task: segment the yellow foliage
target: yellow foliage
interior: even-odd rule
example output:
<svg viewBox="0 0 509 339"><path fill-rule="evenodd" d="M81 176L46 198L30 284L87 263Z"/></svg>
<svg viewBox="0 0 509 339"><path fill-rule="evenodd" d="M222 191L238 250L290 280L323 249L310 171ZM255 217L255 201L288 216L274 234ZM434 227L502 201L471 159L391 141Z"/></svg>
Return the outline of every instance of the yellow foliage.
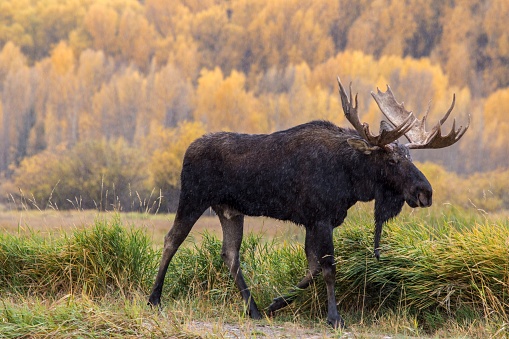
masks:
<svg viewBox="0 0 509 339"><path fill-rule="evenodd" d="M16 186L27 198L35 200L37 204L40 204L40 208L44 208L44 205L51 195L52 190L58 185L61 179L61 173L56 167L60 162L64 167L66 164L60 161L62 155L52 151L41 152L40 154L24 159L16 170L13 181L14 185L13 190ZM19 192L8 192L15 195Z"/></svg>
<svg viewBox="0 0 509 339"><path fill-rule="evenodd" d="M200 122L182 122L178 127L171 129L163 129L158 126L153 126L150 137L146 142L151 142L152 139L157 139L153 141L159 146L153 152L150 164L150 170L153 186L159 189L168 190L166 189L179 187L180 183L180 173L182 169L182 163L185 152L192 141L205 134L205 128Z"/></svg>
<svg viewBox="0 0 509 339"><path fill-rule="evenodd" d="M450 204L464 208L479 210L485 212L493 212L509 209L509 170L499 170L481 173L477 173L467 176L459 176L455 173L449 172L439 165L431 163L417 164L417 165L429 180L433 188L433 197L434 205Z"/></svg>
<svg viewBox="0 0 509 339"><path fill-rule="evenodd" d="M191 80L183 75L181 69L170 63L169 63L147 79L147 94L146 113L138 117L144 121L137 125L139 130L148 130L150 123L156 122L165 127L175 127L179 121L189 119L193 104L193 97L194 93ZM141 134L146 135L146 133Z"/></svg>
<svg viewBox="0 0 509 339"><path fill-rule="evenodd" d="M57 74L62 75L66 73L71 72L74 70L75 59L73 51L71 48L69 48L65 42L61 42L52 50L51 55L51 59L53 68Z"/></svg>
<svg viewBox="0 0 509 339"><path fill-rule="evenodd" d="M314 11L313 6L316 2L289 1L268 1L252 20L248 27L248 39L251 43L250 49L255 58L253 62L261 69L266 69L271 66L282 68L292 63L298 63L305 62L310 65L314 65L325 60L333 54L334 46L331 38L324 29L315 15L323 11Z"/></svg>
<svg viewBox="0 0 509 339"><path fill-rule="evenodd" d="M361 50L366 53L374 55L378 57L382 55L393 55L401 57L405 55L405 50L408 40L415 34L417 27L415 16L420 14L407 8L409 2L399 1L372 1L367 4L358 19L352 25L348 35L348 48L354 50Z"/></svg>
<svg viewBox="0 0 509 339"><path fill-rule="evenodd" d="M126 209L131 209L134 201L139 199L132 195L144 196L146 176L143 170L146 166L145 159L139 150L129 147L122 138L111 142L101 140L77 144L71 151L61 147L53 150L47 150L29 158L25 158L15 170L13 177L13 186L10 193L17 198L20 194L38 208L44 209L50 206L54 208L109 208L113 205ZM12 191L14 187L18 187L21 192Z"/></svg>
<svg viewBox="0 0 509 339"><path fill-rule="evenodd" d="M491 154L491 160L500 166L506 166L509 153L509 143L508 139L509 133L509 123L507 117L507 106L509 103L509 89L504 89L495 92L486 99L483 112L484 128L482 135L482 141Z"/></svg>
<svg viewBox="0 0 509 339"><path fill-rule="evenodd" d="M118 45L122 56L142 69L148 68L153 50L155 35L154 29L148 22L144 16L128 9L122 15L119 22L118 31Z"/></svg>
<svg viewBox="0 0 509 339"><path fill-rule="evenodd" d="M2 49L0 53L0 82L3 82L9 72L15 72L20 69L26 66L27 59L22 53L19 47L15 45L11 42L8 42Z"/></svg>
<svg viewBox="0 0 509 339"><path fill-rule="evenodd" d="M198 81L198 86L196 92L196 108L194 112L194 118L206 125L208 131L233 130L241 132L258 133L268 131L268 122L265 116L261 115L261 106L258 100L253 93L245 90L245 76L241 73L233 71L229 77L224 78L221 70L217 68L212 71L202 70L201 75Z"/></svg>
<svg viewBox="0 0 509 339"><path fill-rule="evenodd" d="M165 0L146 0L145 2L146 16L149 21L153 23L157 31L164 36L168 36L172 38L177 35L187 33L185 30L189 30L190 25L179 24L181 21L189 15L189 9L178 0L169 1Z"/></svg>
<svg viewBox="0 0 509 339"><path fill-rule="evenodd" d="M169 55L167 58L167 65L175 65L182 74L184 79L193 81L197 78L199 73L200 55L198 52L198 44L192 40L188 40L182 35L178 35L170 47L166 46L164 47L169 49Z"/></svg>
<svg viewBox="0 0 509 339"><path fill-rule="evenodd" d="M84 19L84 25L86 29L93 38L93 47L98 50L103 50L107 52L116 52L116 41L118 21L118 15L115 10L106 6L99 2L97 2L90 7Z"/></svg>
<svg viewBox="0 0 509 339"><path fill-rule="evenodd" d="M63 146L70 149L84 141L125 139L130 145L142 145L150 156L156 153L170 168L178 168L186 143L178 144L178 135L197 136L183 127L193 119L200 127L191 128L200 133L224 130L253 133L267 133L316 119L326 119L346 127L338 94L336 76L340 75L344 84L353 83L353 92L359 94L359 115L376 133L382 115L369 93L390 84L397 99L420 118L432 100L428 129L438 121L450 106L452 95L456 92L456 107L453 113L458 125L465 125L469 113L473 119L470 129L458 145L444 151L419 151L419 159L435 161L461 173L507 167L509 126L503 109L509 101L507 56L509 48L509 35L506 31L509 9L506 0L449 2L414 0L349 1L345 0L238 0L234 1L164 0L0 0L0 114L0 172L7 173L9 166L32 154ZM178 170L172 170L172 179L165 178L163 165L157 174L165 185L175 185ZM479 203L490 210L505 204L488 199ZM456 182L463 180L435 170L435 176ZM452 124L452 116L442 130L447 132ZM465 201L466 192L458 191L458 197ZM437 194L438 200L456 198ZM181 151L167 151L173 146Z"/></svg>

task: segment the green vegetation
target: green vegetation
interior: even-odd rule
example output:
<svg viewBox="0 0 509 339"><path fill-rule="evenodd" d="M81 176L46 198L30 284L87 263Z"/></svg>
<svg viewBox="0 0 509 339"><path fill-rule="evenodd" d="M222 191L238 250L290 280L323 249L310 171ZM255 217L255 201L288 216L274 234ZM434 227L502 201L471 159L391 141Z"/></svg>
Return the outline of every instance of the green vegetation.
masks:
<svg viewBox="0 0 509 339"><path fill-rule="evenodd" d="M75 231L71 236L53 237L42 237L35 233L20 237L8 234L0 234L0 290L11 293L45 295L84 294L90 296L98 296L113 292L124 296L149 286L156 259L150 239L140 230L126 229L120 224L119 218L113 218L111 222L97 221L93 227Z"/></svg>
<svg viewBox="0 0 509 339"><path fill-rule="evenodd" d="M43 237L34 232L29 235L1 235L0 240L0 292L4 301L0 308L0 332L8 337L49 335L64 337L71 335L90 337L113 336L145 336L155 332L183 337L206 336L207 330L193 328L197 321L216 324L216 331L224 331L227 323L238 323L243 327L251 321L242 317L242 301L220 257L221 241L208 233L203 234L200 242L190 240L177 253L168 270L163 297L164 307L162 313L151 311L145 304L158 263L159 253L144 232L123 226L117 215L108 221L98 219L93 226L64 236L54 235ZM373 258L371 214L364 207L352 208L346 223L335 231L337 274L337 295L341 310L354 333L386 333L412 335L473 335L480 333L495 335L507 334L509 298L509 256L507 244L509 237L509 223L507 218L491 220L479 214L451 209L426 215L429 211L407 214L388 224L382 240L382 257L379 263ZM269 239L251 234L246 237L241 250L243 270L254 295L261 307L268 305L272 298L288 290L304 275L306 262L301 244L288 239ZM321 323L326 311L323 281L319 277L310 288L300 292L297 301L270 321L300 323L334 334Z"/></svg>

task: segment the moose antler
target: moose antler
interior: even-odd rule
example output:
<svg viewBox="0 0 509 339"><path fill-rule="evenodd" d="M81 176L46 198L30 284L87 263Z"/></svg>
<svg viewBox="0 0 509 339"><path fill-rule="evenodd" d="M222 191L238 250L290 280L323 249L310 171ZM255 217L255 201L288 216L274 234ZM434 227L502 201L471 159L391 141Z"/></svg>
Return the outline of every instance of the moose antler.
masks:
<svg viewBox="0 0 509 339"><path fill-rule="evenodd" d="M349 90L349 94L348 96L338 76L337 78L343 110L346 118L358 132L362 138L366 140L370 144L374 146L382 147L398 139L411 129L415 118L412 113L407 116L396 123L392 122L396 127L393 129L382 129L379 135L375 136L370 132L368 123L360 123L357 109L358 105L357 94L355 96L355 104L353 104L352 91L350 82Z"/></svg>
<svg viewBox="0 0 509 339"><path fill-rule="evenodd" d="M425 131L425 123L429 113L430 108L429 106L422 120L415 118L411 112L406 110L403 103L398 103L395 98L389 86L387 84L387 92L381 92L377 87L377 93L371 92L381 111L394 126L397 126L403 122L407 122L410 118L410 128L403 133L408 140L407 147L413 149L431 149L442 148L450 146L457 142L464 134L470 125L470 116L466 127L461 126L456 131L454 119L453 124L451 131L446 136L442 136L441 131L442 126L449 116L455 105L455 95L453 95L453 100L449 109L442 119L436 124L430 132Z"/></svg>

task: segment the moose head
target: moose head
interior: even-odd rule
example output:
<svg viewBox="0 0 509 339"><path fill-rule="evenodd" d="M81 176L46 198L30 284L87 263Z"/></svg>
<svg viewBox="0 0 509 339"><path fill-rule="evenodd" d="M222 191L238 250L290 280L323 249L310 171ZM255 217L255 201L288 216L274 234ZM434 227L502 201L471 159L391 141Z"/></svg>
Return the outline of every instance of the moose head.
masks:
<svg viewBox="0 0 509 339"><path fill-rule="evenodd" d="M429 105L422 120L417 119L412 112L405 109L404 104L397 102L390 87L384 92L377 88L377 93L371 92L381 111L390 123L381 120L380 133L376 135L372 134L367 123L360 123L357 109L358 105L357 93L353 101L350 83L350 92L348 96L338 76L337 80L344 113L346 118L360 135L361 139L348 139L349 145L366 154L370 154L376 151L381 151L385 156L386 160L378 163L385 163L389 166L398 164L399 172L396 166L392 166L392 171L398 176L394 186L400 184L406 201L410 207L427 207L431 205L431 187L415 188L411 191L405 188L411 187L404 178L409 172L404 164L411 161L409 149L435 149L448 147L459 141L470 125L470 118L466 127L460 126L457 130L454 119L452 129L447 135L443 136L441 131L443 125L448 118L455 105L455 95L453 95L452 104L444 116L430 131L426 131L426 122L430 109ZM403 136L409 141L405 144L400 144L396 141ZM409 178L410 182L415 178Z"/></svg>

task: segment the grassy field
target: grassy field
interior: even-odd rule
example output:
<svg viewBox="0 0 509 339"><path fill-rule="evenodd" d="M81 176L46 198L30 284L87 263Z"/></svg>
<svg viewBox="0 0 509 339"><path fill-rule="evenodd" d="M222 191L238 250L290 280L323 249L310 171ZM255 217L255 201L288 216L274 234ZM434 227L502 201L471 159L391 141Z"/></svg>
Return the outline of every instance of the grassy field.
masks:
<svg viewBox="0 0 509 339"><path fill-rule="evenodd" d="M503 337L509 335L509 218L503 215L490 216L474 211L459 211L449 206L417 211L406 210L385 228L382 240L382 257L379 263L372 256L372 216L369 205L352 208L344 225L335 231L338 303L349 328L344 331L334 331L325 325L325 290L321 277L307 290L301 292L296 302L272 319L253 321L244 316L241 299L220 258L220 228L216 217L206 216L201 218L189 240L177 253L168 270L161 311L152 310L145 303L157 268L163 236L171 224L172 216L89 212L23 211L3 211L0 215L0 286L0 337L72 337L95 338L109 337L242 338L378 338L385 337ZM289 289L304 275L306 264L302 246L303 230L293 225L262 218L249 218L247 235L242 247L243 270L260 308L268 306L273 298Z"/></svg>
<svg viewBox="0 0 509 339"><path fill-rule="evenodd" d="M100 212L88 210L74 211L61 211L51 210L41 211L31 210L17 211L0 209L0 231L11 234L29 234L34 232L43 235L57 234L61 233L72 234L75 230L88 227L98 221L108 221L118 212ZM163 214L121 213L119 215L123 224L127 226L135 226L145 231L153 240L155 245L162 244L163 238L173 223L174 214ZM268 218L255 218L247 217L245 221L245 233L256 233L268 238L280 237L284 236L298 240L303 239L304 234L302 229L292 224ZM222 238L220 222L216 216L204 215L198 221L193 228L192 233L196 238L205 231Z"/></svg>

